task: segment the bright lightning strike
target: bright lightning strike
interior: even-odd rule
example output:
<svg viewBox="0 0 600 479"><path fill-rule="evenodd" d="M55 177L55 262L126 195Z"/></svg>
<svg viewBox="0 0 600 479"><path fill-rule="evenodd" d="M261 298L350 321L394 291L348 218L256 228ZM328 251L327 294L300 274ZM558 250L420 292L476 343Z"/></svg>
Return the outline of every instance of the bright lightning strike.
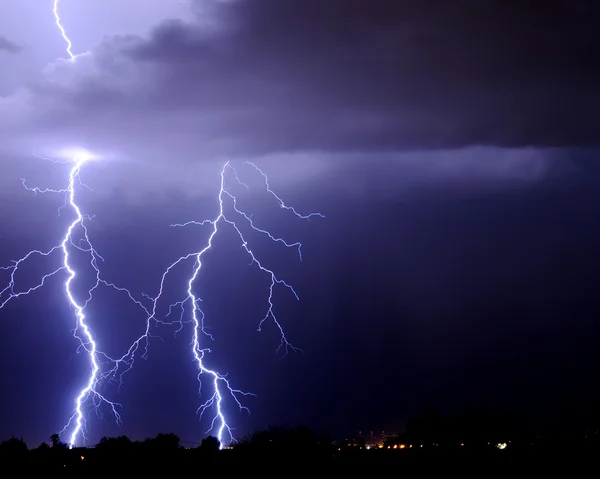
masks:
<svg viewBox="0 0 600 479"><path fill-rule="evenodd" d="M68 36L66 31L61 22L59 11L59 4L60 0L54 0L53 7L53 12L55 20L56 25L61 34L62 37L66 44L66 51L70 59L74 59L75 55L72 52L72 43Z"/></svg>
<svg viewBox="0 0 600 479"><path fill-rule="evenodd" d="M64 235L58 244L46 251L32 250L9 266L0 267L1 270L10 272L8 285L0 291L0 309L4 308L10 301L31 294L44 286L49 279L62 273L67 275L63 285L66 298L76 317L76 324L73 333L80 345L79 349L87 354L90 369L87 381L75 399L74 412L62 432L70 432L68 446L73 447L81 434L84 441L85 417L85 408L92 406L98 413L101 405L108 405L119 425L122 421L119 412L120 405L106 398L100 391L100 382L106 376L102 374L101 367L106 364L118 365L120 360L113 360L99 350L92 330L86 318L85 309L92 299L94 291L101 285L125 294L148 315L150 314L143 304L133 298L129 290L117 286L102 279L98 263L104 259L94 248L91 242L86 224L90 217L83 214L76 200L76 193L78 186L84 186L79 178L81 169L92 157L82 154L72 160L72 166L69 173L67 187L62 189L42 189L35 187L28 187L23 180L24 187L35 194L40 193L60 193L65 195L65 206L69 206L74 216L66 228ZM43 275L34 286L21 290L17 290L17 275L21 266L36 256L53 257L58 255L62 256L59 265L51 271ZM94 273L95 281L83 299L78 299L73 291L73 283L78 275L72 256L76 251L86 254Z"/></svg>
<svg viewBox="0 0 600 479"><path fill-rule="evenodd" d="M140 340L134 343L126 355L118 359L113 359L99 350L91 328L86 320L85 309L92 298L93 292L102 285L126 294L130 300L142 309L148 318L151 314L140 301L136 300L128 290L117 286L102 279L98 263L104 260L92 246L85 221L90 218L83 214L76 200L76 188L83 185L80 180L81 167L93 158L87 154L80 154L67 163L72 164L67 187L59 190L47 188L43 189L37 187L29 188L23 179L24 187L34 193L65 193L65 204L59 210L69 205L74 215L74 219L68 226L60 243L47 251L33 250L9 266L0 268L4 271L10 271L9 283L0 293L0 310L11 300L30 294L43 287L51 277L66 272L67 278L64 283L64 290L69 304L74 311L77 319L74 335L80 343L80 350L87 352L90 369L88 380L75 399L74 412L61 433L70 431L68 446L73 447L80 436L85 440L84 434L86 422L85 417L85 407L92 406L98 414L102 404L108 404L116 420L120 424L119 404L110 401L99 392L102 379L111 379L124 367L120 377L133 366L133 356ZM42 276L37 284L25 290L16 291L16 276L21 265L35 256L50 257L58 253L62 254L62 264L54 270ZM71 255L72 248L88 254L89 263L93 269L96 281L83 301L77 299L72 289L72 284L78 274L72 262ZM66 49L69 59L74 59L71 40L61 22L59 11L59 0L53 0L53 12L56 25L66 45ZM143 338L150 337L149 331L145 331ZM79 242L75 239L76 233L80 233ZM58 163L66 163L63 161L49 160Z"/></svg>
<svg viewBox="0 0 600 479"><path fill-rule="evenodd" d="M211 225L211 231L206 244L201 250L181 257L169 266L162 275L158 294L154 299L153 310L149 320L155 320L157 305L162 296L166 278L177 265L192 259L194 264L192 273L188 280L185 299L169 306L169 314L176 305L182 308L182 319L186 305L191 311L189 321L193 326L192 354L198 369L198 378L200 385L202 376L207 376L212 384L212 395L197 409L200 417L211 408L214 412L208 433L214 431L222 446L225 440L235 441L231 428L226 420L223 404L224 394L229 394L241 410L250 411L241 403L241 397L253 394L233 388L226 376L207 366L207 359L210 349L202 346L201 337L214 338L204 329L204 314L199 305L201 300L194 291L194 283L201 273L203 256L208 253L221 226L229 225L238 237L242 247L249 256L252 264L269 277L270 281L269 291L266 299L267 305L265 316L259 321L258 328L259 332L266 321L271 320L280 334L280 343L276 351L284 350L284 356L291 350L301 351L290 343L285 334L284 330L275 313L273 299L275 287L278 285L288 290L298 300L298 295L292 286L280 278L260 261L250 247L242 231L239 221L245 222L251 229L266 236L272 241L283 244L287 247L296 249L301 260L301 246L299 242L290 243L256 226L251 217L238 206L236 197L227 186L226 178L232 178L235 183L248 189L247 185L241 181L237 171L228 161L221 170L219 195L219 212L213 220L195 221L171 225L177 227L192 225ZM267 177L254 163L245 162L262 176L267 190L280 206L303 219L309 219L314 216L325 217L319 213L312 213L308 215L302 215L293 208L288 206L270 188Z"/></svg>
<svg viewBox="0 0 600 479"><path fill-rule="evenodd" d="M199 306L200 299L192 287L201 273L203 256L210 251L220 227L227 225L238 235L242 247L251 259L251 263L270 278L266 312L258 325L259 332L266 321L271 320L280 333L280 343L276 351L283 349L286 355L290 350L300 351L288 341L283 328L275 313L273 299L275 287L279 285L287 289L298 300L298 295L292 286L277 276L274 271L263 265L250 247L238 223L242 221L253 230L266 236L272 241L296 250L302 261L301 243L290 243L257 226L249 215L238 207L237 199L226 184L226 178L233 178L236 184L249 188L240 179L235 168L228 161L221 171L218 214L213 220L195 221L171 226L202 225L210 224L212 229L206 245L200 251L183 256L169 266L162 275L158 295L154 298L147 297L153 304L149 310L128 291L102 279L98 263L104 260L92 246L85 221L90 218L83 214L76 200L76 188L81 185L80 170L91 158L84 155L73 158L67 187L59 190L53 189L30 188L23 182L25 188L34 193L63 193L66 197L65 206L69 206L74 214L74 218L68 226L60 243L46 251L32 250L11 265L0 270L10 271L9 283L0 293L0 310L13 299L28 295L43 287L50 278L64 272L68 276L64 282L65 295L76 316L74 336L80 342L80 349L86 352L90 368L88 380L75 399L75 410L62 432L70 432L68 446L73 447L80 436L85 440L84 434L86 423L85 408L90 405L98 412L101 405L107 404L120 424L119 404L109 400L99 392L103 380L117 378L120 385L124 374L132 368L138 351L143 348L142 359L147 356L152 325L180 323L180 331L185 321L193 324L192 354L198 368L198 380L201 387L202 376L208 376L212 384L212 395L197 409L200 417L212 407L214 414L208 432L215 430L222 447L225 439L235 441L231 428L226 420L223 405L224 394L229 394L241 410L250 411L241 403L241 398L252 394L232 387L226 376L207 366L207 359L210 349L202 346L201 337L214 338L204 329L204 314ZM84 312L92 299L93 292L102 285L124 293L145 312L147 318L145 331L129 348L122 357L114 359L100 351ZM169 306L169 315L175 307L181 307L181 315L178 321L157 320L157 304L162 297L165 281L170 272L179 264L194 259L193 271L187 282L186 294L183 300ZM60 253L62 258L60 266L41 277L36 285L20 291L16 290L16 276L21 265L35 256L48 257ZM95 283L88 291L84 300L77 299L71 286L77 275L77 271L70 256L76 249L86 254L95 273ZM289 211L299 218L308 219L314 216L325 217L319 213L303 215L288 205L271 189L266 174L253 163L245 162L262 176L267 192L276 200L280 207ZM66 51L70 59L74 59L71 42L62 24L58 10L59 0L54 0L53 11L56 25L67 46ZM186 321L184 315L186 306L191 309L190 319ZM76 242L76 233L81 234ZM225 212L228 204L230 213Z"/></svg>

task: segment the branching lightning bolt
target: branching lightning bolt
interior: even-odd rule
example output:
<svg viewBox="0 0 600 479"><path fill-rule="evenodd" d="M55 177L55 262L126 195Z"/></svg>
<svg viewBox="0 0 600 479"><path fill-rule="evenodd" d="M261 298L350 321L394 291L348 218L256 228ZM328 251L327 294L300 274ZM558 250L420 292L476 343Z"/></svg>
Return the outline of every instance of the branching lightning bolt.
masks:
<svg viewBox="0 0 600 479"><path fill-rule="evenodd" d="M70 207L75 217L68 226L60 243L47 251L33 250L9 266L0 268L5 271L11 271L8 285L0 291L0 310L10 301L34 292L44 286L47 280L61 272L68 274L64 284L64 290L69 304L76 314L76 325L73 336L80 342L80 350L87 352L90 369L88 380L75 399L75 406L73 414L61 432L71 431L68 444L72 448L81 434L84 440L85 418L84 409L91 404L99 414L101 404L108 404L118 423L122 421L119 412L120 405L109 400L99 392L99 387L102 379L110 377L113 371L117 370L124 361L130 368L133 364L122 358L115 360L99 350L91 328L86 319L85 308L92 299L93 292L102 285L124 293L149 316L149 312L141 302L135 299L129 290L117 286L102 279L98 263L104 260L94 248L90 240L85 222L89 217L83 214L76 200L76 186L86 186L81 183L80 176L81 167L91 159L88 155L80 155L73 159L68 178L68 187L61 189L41 189L37 187L30 188L23 182L24 187L35 194L40 193L61 193L65 195L65 203L61 209L66 206ZM16 276L21 265L35 256L49 257L58 253L62 255L61 266L44 275L36 285L20 292L16 290ZM71 253L74 249L88 254L89 263L95 272L95 282L83 301L76 299L71 285L77 276L76 269L71 260ZM72 51L72 44L61 22L58 10L59 0L54 0L53 9L56 24L67 45L66 51L70 59L76 58ZM112 366L107 373L103 373L102 367L107 364ZM79 242L75 241L76 232L81 234Z"/></svg>
<svg viewBox="0 0 600 479"><path fill-rule="evenodd" d="M69 207L75 216L66 229L61 241L49 250L32 250L9 266L0 267L0 271L10 272L8 285L0 291L0 309L4 308L10 301L33 293L44 286L49 279L66 273L64 284L65 295L76 317L76 326L73 333L88 358L90 369L87 381L75 399L74 412L61 432L70 432L68 444L72 448L81 437L85 441L86 407L93 407L98 414L102 405L108 405L117 422L121 424L120 405L106 398L99 390L103 381L116 379L120 386L124 374L130 371L140 350L142 358L147 358L152 326L179 324L179 333L187 322L193 325L192 354L198 369L199 393L203 393L201 378L208 376L212 384L212 395L197 409L200 417L211 408L214 412L208 433L215 430L222 447L225 440L235 441L230 427L225 417L223 402L224 394L229 394L241 410L250 411L241 402L242 397L254 395L232 387L226 376L208 367L207 360L210 349L201 345L201 338L214 339L204 327L204 314L199 304L201 300L194 290L194 283L201 273L204 256L210 251L220 227L227 225L235 232L254 266L270 278L266 312L258 325L259 332L268 320L272 321L281 336L277 351L284 350L284 356L291 350L300 351L289 342L274 310L273 296L276 285L286 288L298 300L298 295L292 286L280 278L259 260L249 245L241 229L240 221L272 241L297 250L300 261L303 257L300 242L290 243L257 226L250 215L240 208L236 197L227 186L226 178L233 178L236 184L249 189L241 180L236 170L228 161L221 170L218 213L215 219L170 225L176 227L191 225L211 225L211 232L205 246L198 251L181 257L171 264L162 274L157 297L146 296L152 307L147 307L127 290L103 279L98 264L104 260L93 247L89 237L86 222L90 217L83 214L76 200L77 186L84 186L80 179L81 168L90 160L90 156L83 155L72 159L67 188L57 189L30 187L23 181L24 188L34 193L61 193L65 195L65 204L60 208ZM101 285L125 294L145 313L146 325L143 332L120 358L112 358L100 350L86 316L86 308L92 299L94 291ZM167 277L176 267L189 260L194 262L192 273L187 280L187 286L183 300L170 305L165 319L157 319L157 305L162 298ZM21 265L37 256L48 257L61 255L60 266L42 276L34 286L17 291L17 274ZM70 255L77 250L87 254L90 265L95 273L95 282L83 300L77 298L71 287L77 276L77 270ZM303 215L288 205L271 189L266 174L252 162L245 162L262 177L267 191L277 202L280 207L289 211L299 218L325 217L319 213ZM74 59L71 42L62 24L58 10L60 0L53 0L53 11L56 25L66 44L66 51L70 59ZM167 319L175 308L182 309L178 320ZM189 320L185 318L186 308L190 310Z"/></svg>
<svg viewBox="0 0 600 479"><path fill-rule="evenodd" d="M193 325L192 354L198 368L199 392L201 394L202 376L208 376L213 388L210 397L197 409L200 417L212 407L214 412L208 433L216 430L216 436L222 446L225 440L235 441L223 409L223 395L228 393L241 410L250 411L241 403L241 398L252 394L232 387L226 376L207 366L207 356L211 349L201 346L201 337L214 338L204 329L204 314L199 305L201 300L194 291L194 283L201 273L203 256L213 247L214 239L221 225L229 225L239 238L242 247L249 256L252 264L256 266L271 279L267 299L267 311L258 324L259 332L267 320L271 319L280 333L280 343L276 351L284 350L284 356L291 350L300 351L288 341L283 328L274 311L273 295L276 284L286 288L298 300L298 295L292 286L277 276L274 271L263 265L250 247L237 221L241 219L253 230L267 236L271 240L297 250L301 260L301 246L300 242L290 243L256 226L251 217L238 206L236 196L227 188L226 181L228 175L233 178L238 185L248 188L246 184L241 181L237 171L228 161L221 170L221 179L218 197L219 209L217 216L212 220L194 221L170 226L181 227L192 225L211 225L211 231L206 244L201 250L183 256L168 266L162 276L158 294L154 299L153 309L149 320L155 320L157 305L162 296L166 279L176 266L193 259L194 265L192 273L188 280L185 299L169 306L169 314L175 306L182 307L182 322L184 315L184 310L186 306L191 310L189 322ZM308 215L302 215L287 205L270 188L267 177L254 163L245 162L262 176L267 190L281 207L292 212L299 218L308 219L314 216L325 217L319 213L312 213ZM227 201L232 212L232 217L226 211Z"/></svg>
<svg viewBox="0 0 600 479"><path fill-rule="evenodd" d="M84 155L74 159L69 174L67 187L62 189L42 189L35 187L28 187L23 180L24 187L35 194L40 193L61 193L65 195L65 205L68 205L74 214L74 218L67 228L60 242L48 250L32 250L9 266L0 267L1 270L10 272L8 285L0 291L0 309L4 308L10 301L31 294L44 286L47 280L61 273L66 273L64 288L66 297L76 317L76 325L73 336L81 343L79 349L85 351L88 357L90 369L87 382L75 399L75 406L73 414L62 432L71 431L68 444L72 447L82 434L84 441L85 417L85 408L92 405L99 414L99 407L103 404L108 405L118 423L122 423L119 411L120 405L107 399L99 390L100 382L106 375L102 373L102 368L105 364L118 366L121 360L115 360L100 351L84 311L92 299L93 293L101 285L125 294L148 315L150 314L144 305L133 297L129 290L117 286L102 279L98 263L104 258L93 248L85 221L91 218L83 214L76 200L77 186L81 186L80 173L82 167L90 158ZM58 267L46 274L33 286L20 291L17 290L17 274L21 266L27 261L37 256L49 257L61 254L62 259ZM72 285L78 275L70 254L76 250L86 253L95 274L95 282L83 300L78 300L73 292ZM77 240L77 233L81 234Z"/></svg>

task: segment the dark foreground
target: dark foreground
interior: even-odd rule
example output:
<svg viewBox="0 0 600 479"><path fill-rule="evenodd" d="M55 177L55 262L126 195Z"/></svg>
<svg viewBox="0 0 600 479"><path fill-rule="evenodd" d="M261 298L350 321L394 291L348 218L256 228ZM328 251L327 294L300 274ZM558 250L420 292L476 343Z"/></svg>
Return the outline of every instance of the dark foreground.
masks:
<svg viewBox="0 0 600 479"><path fill-rule="evenodd" d="M598 448L588 446L558 446L510 448L502 450L492 448L470 449L466 447L401 450L339 450L333 447L320 450L276 451L244 451L228 450L207 452L193 449L138 451L83 449L47 451L43 454L30 453L22 456L5 456L0 459L5 470L24 472L99 473L106 473L112 476L133 473L182 473L192 471L200 471L207 466L214 467L223 467L223 471L235 471L230 466L241 466L245 469L234 469L242 474L251 471L264 472L276 472L290 474L302 469L327 468L335 469L356 464L376 466L383 465L412 468L421 472L443 471L447 472L464 472L471 471L480 473L511 472L521 472L528 470L555 472L557 468L574 471L594 465L600 455Z"/></svg>

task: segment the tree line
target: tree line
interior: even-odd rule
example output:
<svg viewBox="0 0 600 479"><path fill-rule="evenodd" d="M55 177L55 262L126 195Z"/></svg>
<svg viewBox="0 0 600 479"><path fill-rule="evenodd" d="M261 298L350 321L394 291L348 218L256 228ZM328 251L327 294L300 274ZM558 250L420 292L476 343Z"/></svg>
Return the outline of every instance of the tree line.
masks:
<svg viewBox="0 0 600 479"><path fill-rule="evenodd" d="M480 408L467 408L455 414L445 415L431 410L408 422L403 433L383 439L374 451L366 449L364 438L358 437L335 442L328 434L322 434L305 427L272 427L252 434L224 450L216 437L209 436L193 447L186 447L175 433L164 433L137 442L125 436L103 437L94 447L69 449L57 433L36 448L29 449L23 439L14 437L0 443L0 465L18 465L23 468L44 471L60 470L103 471L128 470L139 472L167 468L171 471L208 463L259 465L263 468L285 461L288 466L316 463L379 463L389 461L419 462L429 464L442 462L448 464L467 458L472 465L477 458L485 462L515 463L516 458L537 458L542 452L553 460L599 451L600 434L593 430L569 442L543 441L529 432L524 421L511 414ZM498 448L498 444L511 444L508 448Z"/></svg>

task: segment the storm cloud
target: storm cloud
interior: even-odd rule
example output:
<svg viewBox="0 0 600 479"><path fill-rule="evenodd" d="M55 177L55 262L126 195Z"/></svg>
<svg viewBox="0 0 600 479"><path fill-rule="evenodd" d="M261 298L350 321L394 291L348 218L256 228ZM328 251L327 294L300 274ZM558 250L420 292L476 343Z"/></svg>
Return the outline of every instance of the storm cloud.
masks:
<svg viewBox="0 0 600 479"><path fill-rule="evenodd" d="M66 137L94 146L150 155L168 143L175 155L195 152L199 157L250 156L306 151L321 151L338 153L450 148L478 145L509 147L594 146L598 141L598 122L586 121L600 108L600 96L596 87L600 74L596 58L600 40L592 33L599 12L595 2L537 4L533 2L457 2L302 0L240 0L205 4L197 22L165 21L147 37L107 37L97 48L71 62L56 62L43 79L2 102L4 132L19 136L34 135L45 144Z"/></svg>

